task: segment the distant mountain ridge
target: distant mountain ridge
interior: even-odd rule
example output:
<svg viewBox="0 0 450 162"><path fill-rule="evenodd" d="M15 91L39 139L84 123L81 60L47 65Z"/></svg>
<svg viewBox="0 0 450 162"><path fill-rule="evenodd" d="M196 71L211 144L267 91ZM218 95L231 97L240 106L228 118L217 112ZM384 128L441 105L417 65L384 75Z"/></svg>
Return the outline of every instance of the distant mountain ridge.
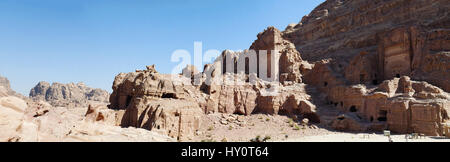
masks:
<svg viewBox="0 0 450 162"><path fill-rule="evenodd" d="M55 83L51 84L44 81L40 81L35 87L31 89L29 96L31 99L35 100L47 101L52 105L56 107L84 107L88 106L91 102L104 103L108 103L109 97L109 93L105 90L93 88L87 86L83 83L67 83L69 84Z"/></svg>

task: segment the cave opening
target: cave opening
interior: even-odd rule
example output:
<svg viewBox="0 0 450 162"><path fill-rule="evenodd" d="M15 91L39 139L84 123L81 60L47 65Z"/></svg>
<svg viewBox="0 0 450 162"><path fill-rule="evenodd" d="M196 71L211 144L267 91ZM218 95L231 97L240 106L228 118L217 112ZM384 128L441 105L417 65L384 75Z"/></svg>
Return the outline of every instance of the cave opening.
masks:
<svg viewBox="0 0 450 162"><path fill-rule="evenodd" d="M226 62L227 60L225 55L223 53L222 58L223 56L222 69L222 74L225 74L226 72Z"/></svg>
<svg viewBox="0 0 450 162"><path fill-rule="evenodd" d="M174 93L162 93L164 94L160 97L163 98L171 98L176 99L176 94Z"/></svg>
<svg viewBox="0 0 450 162"><path fill-rule="evenodd" d="M380 121L384 121L383 122L387 121L387 118L385 117L380 117L376 120Z"/></svg>
<svg viewBox="0 0 450 162"><path fill-rule="evenodd" d="M365 82L365 74L360 74L360 82L361 84Z"/></svg>
<svg viewBox="0 0 450 162"><path fill-rule="evenodd" d="M245 59L245 74L247 74L248 76L249 72L249 59L247 56Z"/></svg>
<svg viewBox="0 0 450 162"><path fill-rule="evenodd" d="M328 82L324 82L324 87L327 87L328 86Z"/></svg>
<svg viewBox="0 0 450 162"><path fill-rule="evenodd" d="M370 118L370 122L373 122L374 119L372 115Z"/></svg>
<svg viewBox="0 0 450 162"><path fill-rule="evenodd" d="M350 107L350 112L357 112L356 105L355 107L354 105Z"/></svg>
<svg viewBox="0 0 450 162"><path fill-rule="evenodd" d="M396 78L400 78L400 74L396 74Z"/></svg>
<svg viewBox="0 0 450 162"><path fill-rule="evenodd" d="M374 80L372 80L372 84L374 85L378 85L378 80L376 79Z"/></svg>
<svg viewBox="0 0 450 162"><path fill-rule="evenodd" d="M378 83L377 74L372 75L374 76L374 80L373 78L372 83L374 85L378 85Z"/></svg>
<svg viewBox="0 0 450 162"><path fill-rule="evenodd" d="M382 121L383 122L387 121L387 111L385 110L380 110L379 113L379 117L377 119L378 121Z"/></svg>
<svg viewBox="0 0 450 162"><path fill-rule="evenodd" d="M232 114L239 115L245 115L244 112L240 111L241 110L237 110ZM281 111L281 110L280 109L280 111Z"/></svg>
<svg viewBox="0 0 450 162"><path fill-rule="evenodd" d="M234 72L233 70L234 74L236 74L238 73L238 69L237 66L238 68L238 63L236 57L234 60L233 58L234 66L234 70L233 68Z"/></svg>
<svg viewBox="0 0 450 162"><path fill-rule="evenodd" d="M126 106L127 108L130 104L132 99L132 96L128 95L126 99Z"/></svg>

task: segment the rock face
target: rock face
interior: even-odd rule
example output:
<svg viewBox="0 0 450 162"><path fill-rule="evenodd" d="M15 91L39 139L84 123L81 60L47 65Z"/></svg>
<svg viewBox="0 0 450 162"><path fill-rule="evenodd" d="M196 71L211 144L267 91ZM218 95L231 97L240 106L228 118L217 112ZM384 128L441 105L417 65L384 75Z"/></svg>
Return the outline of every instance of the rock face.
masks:
<svg viewBox="0 0 450 162"><path fill-rule="evenodd" d="M13 90L12 90L10 85L10 81L5 77L0 76L0 98L1 96L16 95L14 96L23 97L21 96Z"/></svg>
<svg viewBox="0 0 450 162"><path fill-rule="evenodd" d="M450 63L448 51L450 51L449 32L450 25L449 12L450 4L442 0L423 1L419 0L374 1L352 0L328 0L316 8L297 25L291 25L283 33L284 38L294 43L297 50L301 52L303 58L314 63L311 69L303 74L305 83L316 87L325 95L326 101L341 111L347 113L357 114L356 118L347 116L336 119L332 124L335 129L361 130L360 131L387 129L400 133L418 132L430 135L443 135L443 125L448 122L449 99L448 92Z"/></svg>
<svg viewBox="0 0 450 162"><path fill-rule="evenodd" d="M182 140L195 133L200 126L200 117L204 114L200 108L201 99L201 92L196 87L191 85L191 78L160 74L156 71L154 66L148 66L146 70L139 71L127 74L123 73L116 76L113 87L113 92L110 98L111 103L108 108L119 110L120 122L122 127L131 127L143 128L154 131L158 131L175 138Z"/></svg>
<svg viewBox="0 0 450 162"><path fill-rule="evenodd" d="M0 86L4 87L4 88L9 90L10 88L10 83L8 79L4 77L1 77L0 75Z"/></svg>
<svg viewBox="0 0 450 162"><path fill-rule="evenodd" d="M299 52L295 48L294 44L287 40L282 38L282 33L277 29L273 27L270 27L263 32L258 34L258 38L252 45L249 49L257 51L258 56L258 68L259 66L259 62L260 50L266 50L267 52L268 72L266 73L270 74L271 66L275 66L274 67L278 73L280 82L290 81L295 82L301 82L300 66L302 62L302 57L301 59ZM279 51L280 55L277 62L277 60L274 61L274 65L271 64L271 55L273 54L274 50ZM258 75L259 73L259 67L258 69Z"/></svg>
<svg viewBox="0 0 450 162"><path fill-rule="evenodd" d="M449 56L448 51L450 51L449 33L450 23L449 12L450 4L445 0L392 0L388 1L380 0L367 1L363 0L327 0L302 19L300 23L283 32L283 37L292 41L305 60L312 61L319 61L325 59L332 59L331 67L336 73L343 74L347 80L354 82L378 82L400 76L406 75L416 80L426 81L440 87L446 91L450 91L449 82ZM356 57L363 52L365 56ZM362 60L366 63L359 62L355 60Z"/></svg>
<svg viewBox="0 0 450 162"><path fill-rule="evenodd" d="M353 123L350 125L359 125L350 127L339 125L341 124L348 125L348 120L340 119L333 123L333 126L340 129L349 128L349 130L372 131L379 131L384 129L388 129L397 133L403 133L420 132L429 135L438 136L443 135L445 126L449 118L448 114L449 110L448 104L450 103L449 94L440 89L425 82L411 81L408 76L403 78L384 81L376 88L369 89L363 85L357 85L348 87L344 86L337 86L327 89L328 98L330 103L338 103L335 107L341 111L354 116L352 121L359 121L358 124Z"/></svg>
<svg viewBox="0 0 450 162"><path fill-rule="evenodd" d="M85 84L81 83L76 84L72 83L66 84L56 83L50 84L46 82L39 82L30 92L29 97L36 101L40 100L48 102L52 105L56 107L87 107L91 102L98 103L107 103L109 98L109 94L107 91L99 89L94 89L86 86Z"/></svg>

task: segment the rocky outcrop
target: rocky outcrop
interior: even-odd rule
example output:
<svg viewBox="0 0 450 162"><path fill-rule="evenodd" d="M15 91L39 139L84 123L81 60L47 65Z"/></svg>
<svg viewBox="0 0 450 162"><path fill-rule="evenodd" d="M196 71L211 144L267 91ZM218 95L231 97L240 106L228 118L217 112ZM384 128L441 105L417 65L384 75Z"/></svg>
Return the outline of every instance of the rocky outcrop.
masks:
<svg viewBox="0 0 450 162"><path fill-rule="evenodd" d="M450 109L448 106L450 102L449 94L437 87L429 84L425 82L411 81L409 77L401 77L403 78L384 81L377 87L361 85L346 86L345 84L334 84L320 89L327 95L327 99L329 103L342 112L352 114L354 118L339 118L332 123L332 126L341 130L347 129L353 131L379 131L384 129L388 129L397 133L405 133L418 132L435 136L443 135L444 131L444 126L449 120L448 113ZM315 86L324 86L321 84Z"/></svg>
<svg viewBox="0 0 450 162"><path fill-rule="evenodd" d="M447 122L449 81L450 64L449 59L450 42L448 41L450 22L448 9L450 4L442 0L425 1L421 0L374 1L354 0L327 0L302 19L300 23L295 25L290 25L282 33L283 38L295 44L303 59L312 62L312 66L301 73L304 82L317 88L322 94L327 103L343 113L351 113L337 118L330 123L333 128L340 130L362 131L388 129L399 133L418 132L430 135L443 135L443 126Z"/></svg>
<svg viewBox="0 0 450 162"><path fill-rule="evenodd" d="M105 141L130 142L134 141L143 142L160 141L158 142L171 141L176 141L166 136L140 129L130 128L123 128L116 126L111 122L115 121L115 112L104 107L100 106L89 106L87 113L85 108L74 109L63 107L55 108L43 101L36 102L32 101L27 102L15 96L8 96L4 97L0 97L0 132L0 141L3 142L96 142Z"/></svg>
<svg viewBox="0 0 450 162"><path fill-rule="evenodd" d="M4 87L7 91L8 90L10 89L10 83L8 79L4 77L1 77L0 75L0 86Z"/></svg>
<svg viewBox="0 0 450 162"><path fill-rule="evenodd" d="M162 133L178 139L183 140L193 135L200 126L200 118L204 113L201 108L201 104L204 99L200 90L191 84L191 79L180 75L171 75L159 74L156 70L154 66L148 66L146 70L140 70L129 74L122 73L116 76L113 87L113 92L110 98L111 103L108 108L119 110L120 124L123 127L131 127L142 128Z"/></svg>
<svg viewBox="0 0 450 162"><path fill-rule="evenodd" d="M5 77L0 76L0 97L3 96L15 96L20 98L24 98L24 97L13 90L11 88L10 81Z"/></svg>
<svg viewBox="0 0 450 162"><path fill-rule="evenodd" d="M95 89L88 87L83 83L74 84L74 83L65 84L57 83L50 84L46 82L39 82L30 92L29 97L36 101L40 101L39 100L48 102L52 105L56 107L86 107L92 103L108 103L109 95L107 91L99 89Z"/></svg>
<svg viewBox="0 0 450 162"><path fill-rule="evenodd" d="M304 84L295 84L285 87L277 83L269 82L256 78L256 74L247 75L243 73L237 74L228 73L211 75L214 77L199 78L203 83L199 86L191 84L192 78L181 75L170 75L160 74L155 70L154 66L148 66L146 70L139 70L128 74L122 73L116 76L113 87L113 92L110 99L111 103L108 108L119 111L119 119L122 127L137 127L159 132L181 140L186 140L193 136L202 126L201 119L207 114L218 113L248 115L259 113L288 115L297 118L308 118L314 122L320 122L319 117L315 113L315 107L309 100L311 99L305 93ZM209 69L208 66L202 75L205 76Z"/></svg>
<svg viewBox="0 0 450 162"><path fill-rule="evenodd" d="M286 81L297 82L297 83L302 82L301 79L300 67L302 62L302 59L299 52L295 48L294 44L287 40L282 37L282 33L277 29L273 27L268 27L265 31L258 34L258 39L251 45L250 49L256 51L258 60L258 68L259 66L259 58L261 50L267 51L267 54L268 70L267 74L271 74L271 66L275 66L276 70L278 73L279 81L283 83ZM279 59L274 61L275 64L273 65L269 62L271 62L272 55L275 51L280 53ZM259 73L259 67L258 69L258 75Z"/></svg>

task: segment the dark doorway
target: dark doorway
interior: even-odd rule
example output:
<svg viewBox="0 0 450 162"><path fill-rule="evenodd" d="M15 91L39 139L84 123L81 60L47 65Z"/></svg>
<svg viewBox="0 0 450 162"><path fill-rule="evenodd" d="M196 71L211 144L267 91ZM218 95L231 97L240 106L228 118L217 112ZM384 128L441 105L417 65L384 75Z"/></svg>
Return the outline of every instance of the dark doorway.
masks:
<svg viewBox="0 0 450 162"><path fill-rule="evenodd" d="M360 74L360 82L361 84L365 82L365 75L364 74Z"/></svg>
<svg viewBox="0 0 450 162"><path fill-rule="evenodd" d="M249 59L247 56L245 59L245 74L247 74L248 76L249 72Z"/></svg>
<svg viewBox="0 0 450 162"><path fill-rule="evenodd" d="M350 108L350 112L357 112L356 106L351 106Z"/></svg>
<svg viewBox="0 0 450 162"><path fill-rule="evenodd" d="M385 117L380 117L376 120L380 121L384 121L383 122L387 121L387 118Z"/></svg>
<svg viewBox="0 0 450 162"><path fill-rule="evenodd" d="M128 95L126 99L126 106L127 108L130 104L132 99L132 96Z"/></svg>
<svg viewBox="0 0 450 162"><path fill-rule="evenodd" d="M374 79L376 80L372 80L372 84L374 85L378 85L378 80Z"/></svg>
<svg viewBox="0 0 450 162"><path fill-rule="evenodd" d="M238 71L237 66L238 68L238 63L236 57L234 60L233 58L234 66L234 72L236 75Z"/></svg>
<svg viewBox="0 0 450 162"><path fill-rule="evenodd" d="M164 93L161 98L172 98L176 99L176 94L174 93Z"/></svg>
<svg viewBox="0 0 450 162"><path fill-rule="evenodd" d="M223 59L222 66L223 70L222 68L222 74L225 74L226 72L226 60L227 62L226 55L224 54L222 55Z"/></svg>
<svg viewBox="0 0 450 162"><path fill-rule="evenodd" d="M383 122L387 121L387 111L385 110L380 110L379 113L379 117L377 119L378 121L382 121Z"/></svg>

